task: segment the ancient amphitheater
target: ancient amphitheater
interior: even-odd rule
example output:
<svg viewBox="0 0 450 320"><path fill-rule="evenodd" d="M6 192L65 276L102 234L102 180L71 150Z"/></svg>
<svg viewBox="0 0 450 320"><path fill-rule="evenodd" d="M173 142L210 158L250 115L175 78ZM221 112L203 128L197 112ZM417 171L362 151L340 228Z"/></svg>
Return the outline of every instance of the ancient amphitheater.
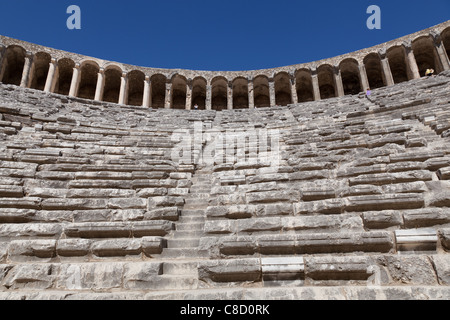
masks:
<svg viewBox="0 0 450 320"><path fill-rule="evenodd" d="M144 68L86 57L0 36L0 265L0 299L201 299L206 300L285 299L450 299L450 115L450 20L431 28L375 47L316 62L266 70L234 72L219 72ZM427 68L434 68L435 76L423 77ZM367 97L364 91L370 87L373 93Z"/></svg>

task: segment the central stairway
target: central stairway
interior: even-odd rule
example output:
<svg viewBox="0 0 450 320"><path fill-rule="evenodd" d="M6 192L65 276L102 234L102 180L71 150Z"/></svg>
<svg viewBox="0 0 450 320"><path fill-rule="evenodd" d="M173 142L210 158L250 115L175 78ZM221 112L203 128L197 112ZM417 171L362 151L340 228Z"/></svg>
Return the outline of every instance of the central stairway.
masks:
<svg viewBox="0 0 450 320"><path fill-rule="evenodd" d="M176 229L171 238L167 239L167 248L164 249L160 257L164 261L162 278L163 282L159 287L160 290L178 290L195 289L199 288L198 271L198 262L208 257L207 252L201 252L198 248L200 239L204 232L205 214L209 201L213 175L205 169L196 172L192 179L193 184L190 189L190 193L185 196L185 204L182 210L178 221L176 224Z"/></svg>

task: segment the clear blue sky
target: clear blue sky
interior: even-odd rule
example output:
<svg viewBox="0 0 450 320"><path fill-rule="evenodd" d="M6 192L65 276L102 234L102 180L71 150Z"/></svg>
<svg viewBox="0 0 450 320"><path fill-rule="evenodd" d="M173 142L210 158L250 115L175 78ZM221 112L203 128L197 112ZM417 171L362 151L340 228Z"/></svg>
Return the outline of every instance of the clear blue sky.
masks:
<svg viewBox="0 0 450 320"><path fill-rule="evenodd" d="M0 34L58 49L134 65L149 67L223 71L260 69L285 66L332 57L378 44L430 27L450 19L450 0L325 0L219 0L132 0L128 1L80 0L67 1L63 0L15 0L2 2L0 9ZM68 5L77 4L81 9L81 30L68 30L66 26ZM382 30L370 30L365 26L369 15L366 11L371 4L381 7Z"/></svg>

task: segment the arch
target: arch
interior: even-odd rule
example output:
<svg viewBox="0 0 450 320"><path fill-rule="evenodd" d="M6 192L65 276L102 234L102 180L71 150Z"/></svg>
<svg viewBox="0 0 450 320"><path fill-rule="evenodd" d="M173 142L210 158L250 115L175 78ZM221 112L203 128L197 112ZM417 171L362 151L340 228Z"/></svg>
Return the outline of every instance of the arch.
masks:
<svg viewBox="0 0 450 320"><path fill-rule="evenodd" d="M206 96L207 82L204 78L200 77L196 77L192 82L192 103L191 107L197 104L199 109L202 110L206 109Z"/></svg>
<svg viewBox="0 0 450 320"><path fill-rule="evenodd" d="M87 60L89 61L84 61L80 67L80 80L77 97L87 99L93 100L95 97L99 68L98 64L96 62Z"/></svg>
<svg viewBox="0 0 450 320"><path fill-rule="evenodd" d="M233 89L233 109L244 109L249 108L248 86L248 80L242 77L237 77L239 78L234 79L232 83Z"/></svg>
<svg viewBox="0 0 450 320"><path fill-rule="evenodd" d="M254 83L254 99L255 107L257 108L266 107L270 107L270 92L269 81L268 77L263 75L258 75L260 76L255 77L253 81Z"/></svg>
<svg viewBox="0 0 450 320"><path fill-rule="evenodd" d="M289 74L285 72L280 72L274 77L275 89L275 99L276 105L282 106L286 106L292 103L291 85L290 78Z"/></svg>
<svg viewBox="0 0 450 320"><path fill-rule="evenodd" d="M5 84L11 84L19 86L21 82L23 70L24 69L26 52L25 49L19 46L14 45L8 47L5 53L5 59L1 70L2 76L1 81Z"/></svg>
<svg viewBox="0 0 450 320"><path fill-rule="evenodd" d="M450 60L450 27L446 28L441 34L442 41L446 52L447 54L447 56Z"/></svg>
<svg viewBox="0 0 450 320"><path fill-rule="evenodd" d="M395 46L387 49L387 56L389 63L393 79L395 84L401 83L409 80L406 61L406 54L404 46Z"/></svg>
<svg viewBox="0 0 450 320"><path fill-rule="evenodd" d="M44 90L51 61L51 56L47 53L41 52L37 52L34 57L34 66L31 75L30 88L40 90Z"/></svg>
<svg viewBox="0 0 450 320"><path fill-rule="evenodd" d="M374 89L379 88L386 86L386 80L384 76L382 66L381 59L378 53L370 53L364 58L363 63L365 67L368 80L370 88Z"/></svg>
<svg viewBox="0 0 450 320"><path fill-rule="evenodd" d="M163 108L165 107L166 85L167 79L164 75L160 74L155 74L150 78L151 82L151 102L152 108Z"/></svg>
<svg viewBox="0 0 450 320"><path fill-rule="evenodd" d="M171 108L174 109L184 109L186 108L187 80L185 77L178 74L177 74L172 77L172 103Z"/></svg>
<svg viewBox="0 0 450 320"><path fill-rule="evenodd" d="M134 70L127 73L128 83L128 93L127 91L128 99L128 104L135 106L142 106L143 102L145 75L144 73L138 70Z"/></svg>
<svg viewBox="0 0 450 320"><path fill-rule="evenodd" d="M63 58L58 61L58 73L57 82L55 88L55 93L65 95L69 95L70 91L71 83L73 75L73 69L75 66L75 62L72 60L67 58Z"/></svg>
<svg viewBox="0 0 450 320"><path fill-rule="evenodd" d="M339 68L341 72L341 75L344 92L345 95L355 95L363 91L361 83L359 67L358 63L355 59L349 58L344 60L339 64Z"/></svg>
<svg viewBox="0 0 450 320"><path fill-rule="evenodd" d="M219 111L227 109L228 97L228 81L226 78L222 77L219 76L212 79L211 83L212 89L212 110L216 110Z"/></svg>
<svg viewBox="0 0 450 320"><path fill-rule="evenodd" d="M296 71L295 75L296 79L296 89L298 98L298 102L303 102L314 101L314 95L311 71L307 69L301 69Z"/></svg>
<svg viewBox="0 0 450 320"><path fill-rule="evenodd" d="M337 91L335 81L335 75L333 67L331 65L325 64L326 65L321 65L317 70L318 75L319 87L321 99L327 99L331 98L336 97L337 93Z"/></svg>
<svg viewBox="0 0 450 320"><path fill-rule="evenodd" d="M118 103L119 101L120 90L121 86L122 70L114 65L106 67L105 74L105 79L104 86L103 99L102 100L107 102Z"/></svg>
<svg viewBox="0 0 450 320"><path fill-rule="evenodd" d="M412 47L419 71L420 76L425 76L426 70L430 68L434 69L437 74L443 71L438 54L434 45L434 42L431 36L423 36L416 39L412 42Z"/></svg>

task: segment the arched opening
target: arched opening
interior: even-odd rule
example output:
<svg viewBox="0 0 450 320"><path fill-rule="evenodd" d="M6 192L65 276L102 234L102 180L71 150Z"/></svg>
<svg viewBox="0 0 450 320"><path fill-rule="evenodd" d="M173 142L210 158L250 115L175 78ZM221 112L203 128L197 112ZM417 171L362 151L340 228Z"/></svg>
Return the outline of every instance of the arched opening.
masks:
<svg viewBox="0 0 450 320"><path fill-rule="evenodd" d="M73 74L73 68L75 67L75 63L71 59L63 58L58 61L58 75L57 82L55 88L55 93L57 93L63 95L69 95Z"/></svg>
<svg viewBox="0 0 450 320"><path fill-rule="evenodd" d="M321 99L327 99L336 97L336 91L337 93L335 82L335 77L333 69L334 68L330 65L322 65L317 69L318 75L318 77L319 87Z"/></svg>
<svg viewBox="0 0 450 320"><path fill-rule="evenodd" d="M135 106L142 106L143 102L145 75L142 71L134 70L127 74L128 82L128 104Z"/></svg>
<svg viewBox="0 0 450 320"><path fill-rule="evenodd" d="M81 73L80 78L80 82L77 96L80 98L89 99L93 100L95 97L97 82L99 70L97 63L91 61L87 61L82 64L80 72Z"/></svg>
<svg viewBox="0 0 450 320"><path fill-rule="evenodd" d="M433 42L432 38L429 36L425 36L417 39L412 42L412 50L413 50L420 76L425 76L426 70L431 68L435 70L435 75L443 71L443 68L440 62L439 57Z"/></svg>
<svg viewBox="0 0 450 320"><path fill-rule="evenodd" d="M186 78L182 76L177 74L172 79L172 109L186 109L186 91L187 82Z"/></svg>
<svg viewBox="0 0 450 320"><path fill-rule="evenodd" d="M199 109L203 110L206 109L206 90L207 82L204 78L198 77L193 80L192 85L192 103L191 107L197 105Z"/></svg>
<svg viewBox="0 0 450 320"><path fill-rule="evenodd" d="M226 78L221 77L217 77L213 79L212 79L211 83L212 87L212 110L216 110L219 111L227 109L228 95L228 82Z"/></svg>
<svg viewBox="0 0 450 320"><path fill-rule="evenodd" d="M257 108L266 107L270 107L270 96L269 79L265 76L262 75L255 77L253 81L254 85L254 99L255 107Z"/></svg>
<svg viewBox="0 0 450 320"><path fill-rule="evenodd" d="M303 102L314 101L314 93L313 89L312 78L310 70L304 69L302 69L297 71L295 75L296 77L296 87L298 99L298 102Z"/></svg>
<svg viewBox="0 0 450 320"><path fill-rule="evenodd" d="M441 33L441 35L442 41L446 52L447 54L447 56L450 60L450 27L446 29Z"/></svg>
<svg viewBox="0 0 450 320"><path fill-rule="evenodd" d="M164 108L165 106L166 85L167 79L164 75L158 74L151 76L151 94L152 108Z"/></svg>
<svg viewBox="0 0 450 320"><path fill-rule="evenodd" d="M280 72L274 77L275 89L275 97L276 105L282 106L286 106L292 103L291 85L290 80L289 74L285 72Z"/></svg>
<svg viewBox="0 0 450 320"><path fill-rule="evenodd" d="M244 109L249 108L248 86L248 80L244 78L241 77L237 78L233 81L233 109Z"/></svg>
<svg viewBox="0 0 450 320"><path fill-rule="evenodd" d="M361 82L359 69L359 65L357 61L353 59L345 59L340 63L339 68L341 72L341 75L344 92L345 95L355 95L363 91L361 87Z"/></svg>
<svg viewBox="0 0 450 320"><path fill-rule="evenodd" d="M122 74L122 70L115 66L111 66L106 68L105 73L105 80L103 96L103 101L108 102L114 103L118 103L119 99L121 83Z"/></svg>
<svg viewBox="0 0 450 320"><path fill-rule="evenodd" d="M5 58L2 69L3 71L3 75L1 79L2 83L7 84L11 84L19 86L21 82L23 70L25 62L25 58L26 52L22 47L16 46L11 46L6 49Z"/></svg>
<svg viewBox="0 0 450 320"><path fill-rule="evenodd" d="M386 82L384 78L383 73L380 55L376 53L371 53L365 57L363 62L365 67L368 80L370 88L373 89L380 88L386 85Z"/></svg>
<svg viewBox="0 0 450 320"><path fill-rule="evenodd" d="M44 90L46 82L51 60L51 56L47 53L41 52L37 52L34 57L34 66L33 70L31 74L31 79L30 88L40 90Z"/></svg>
<svg viewBox="0 0 450 320"><path fill-rule="evenodd" d="M391 48L387 52L387 56L389 63L393 79L395 84L401 83L409 80L408 75L406 60L406 55L405 50L403 46L396 46Z"/></svg>

